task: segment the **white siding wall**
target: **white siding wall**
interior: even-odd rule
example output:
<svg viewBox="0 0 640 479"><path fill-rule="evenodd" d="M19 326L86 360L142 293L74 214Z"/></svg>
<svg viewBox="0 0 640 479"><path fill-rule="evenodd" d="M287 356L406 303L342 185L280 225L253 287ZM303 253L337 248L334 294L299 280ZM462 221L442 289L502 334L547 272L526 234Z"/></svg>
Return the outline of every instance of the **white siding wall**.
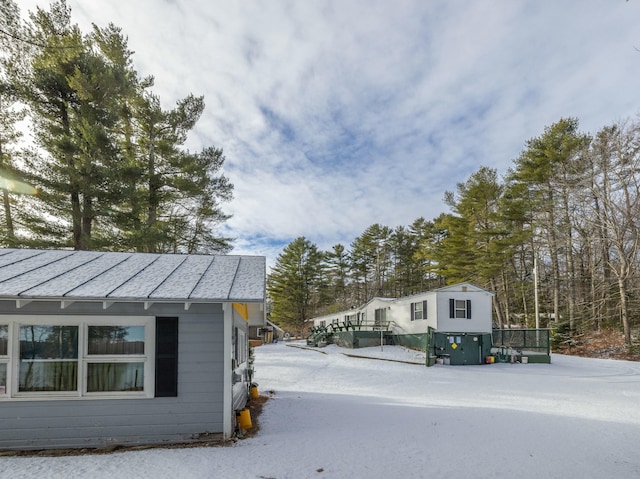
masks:
<svg viewBox="0 0 640 479"><path fill-rule="evenodd" d="M374 298L368 303L355 310L349 310L312 319L316 327L324 321L326 325L330 325L333 319L337 319L342 323L346 314L354 314L358 312L365 312L367 323L374 323L376 309L386 309L386 321L392 321L391 328L395 334L415 334L426 333L429 326L441 332L463 332L490 333L492 329L492 293L471 284L465 283L393 300L381 298ZM449 307L449 302L451 298L459 300L471 300L472 310L471 319L462 319L450 318ZM411 303L415 303L427 300L427 319L411 321Z"/></svg>
<svg viewBox="0 0 640 479"><path fill-rule="evenodd" d="M438 309L438 321L437 330L443 332L467 332L490 333L492 330L492 297L490 293L482 291L455 292L443 291L438 293L437 305ZM450 318L449 307L449 300L453 298L457 300L471 300L471 319L454 318Z"/></svg>
<svg viewBox="0 0 640 479"><path fill-rule="evenodd" d="M428 327L436 328L437 324L437 316L436 293L431 292L399 299L395 301L391 308L394 324L394 332L397 334L418 334L427 332ZM418 303L427 300L427 319L411 320L411 303Z"/></svg>

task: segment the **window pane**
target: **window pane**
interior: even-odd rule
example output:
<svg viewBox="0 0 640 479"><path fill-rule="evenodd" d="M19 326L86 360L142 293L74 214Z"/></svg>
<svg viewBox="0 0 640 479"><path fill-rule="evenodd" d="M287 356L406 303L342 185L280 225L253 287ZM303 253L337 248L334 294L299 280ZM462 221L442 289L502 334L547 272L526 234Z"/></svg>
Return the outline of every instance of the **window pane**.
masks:
<svg viewBox="0 0 640 479"><path fill-rule="evenodd" d="M464 300L456 300L455 304L456 306L456 318L460 318L462 319L466 318L466 301Z"/></svg>
<svg viewBox="0 0 640 479"><path fill-rule="evenodd" d="M0 325L0 355L2 355L6 356L8 353L8 325Z"/></svg>
<svg viewBox="0 0 640 479"><path fill-rule="evenodd" d="M20 327L20 358L23 360L29 360L78 359L78 326L72 326L24 325Z"/></svg>
<svg viewBox="0 0 640 479"><path fill-rule="evenodd" d="M87 392L109 392L132 391L144 391L144 362L137 362L135 363L89 363L87 366Z"/></svg>
<svg viewBox="0 0 640 479"><path fill-rule="evenodd" d="M19 381L19 391L31 392L42 391L77 391L77 361L68 361L23 360L20 364Z"/></svg>
<svg viewBox="0 0 640 479"><path fill-rule="evenodd" d="M29 325L20 327L20 342L19 391L77 391L78 351L78 326L58 326Z"/></svg>
<svg viewBox="0 0 640 479"><path fill-rule="evenodd" d="M7 367L7 363L0 363L0 394L5 394L6 392Z"/></svg>
<svg viewBox="0 0 640 479"><path fill-rule="evenodd" d="M89 326L88 331L89 336L88 345L88 354L93 355L137 355L144 354L144 341L145 335L144 326Z"/></svg>

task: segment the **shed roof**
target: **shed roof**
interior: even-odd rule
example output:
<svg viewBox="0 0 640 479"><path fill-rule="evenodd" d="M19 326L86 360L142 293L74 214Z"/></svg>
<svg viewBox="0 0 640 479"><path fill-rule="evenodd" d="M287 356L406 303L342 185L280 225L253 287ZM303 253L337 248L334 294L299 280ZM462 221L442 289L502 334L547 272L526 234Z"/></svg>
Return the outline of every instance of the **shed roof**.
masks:
<svg viewBox="0 0 640 479"><path fill-rule="evenodd" d="M0 249L0 299L56 299L130 301L260 302L265 300L266 260L264 256L203 255L161 254L60 250Z"/></svg>

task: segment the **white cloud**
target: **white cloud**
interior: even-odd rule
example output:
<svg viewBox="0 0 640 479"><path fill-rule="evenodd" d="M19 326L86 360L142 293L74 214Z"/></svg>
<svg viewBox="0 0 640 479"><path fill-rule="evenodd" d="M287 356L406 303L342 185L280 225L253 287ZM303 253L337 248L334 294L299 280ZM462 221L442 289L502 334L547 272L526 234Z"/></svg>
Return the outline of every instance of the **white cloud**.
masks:
<svg viewBox="0 0 640 479"><path fill-rule="evenodd" d="M342 0L315 2L258 2L115 0L108 2L68 1L79 24L115 22L128 36L139 73L156 76L156 90L167 108L189 93L204 94L207 108L188 144L192 148L214 145L225 149L226 171L235 185L235 200L225 208L234 215L224 232L237 238L236 252L277 255L273 248L304 235L325 249L337 242L348 243L372 224L407 225L421 215L430 220L446 209L441 196L484 164L504 173L529 139L562 117L577 116L584 131L593 132L618 119L635 115L639 110L637 80L640 76L640 35L637 29L639 2L501 0L447 2ZM20 0L22 8L33 8L34 0Z"/></svg>

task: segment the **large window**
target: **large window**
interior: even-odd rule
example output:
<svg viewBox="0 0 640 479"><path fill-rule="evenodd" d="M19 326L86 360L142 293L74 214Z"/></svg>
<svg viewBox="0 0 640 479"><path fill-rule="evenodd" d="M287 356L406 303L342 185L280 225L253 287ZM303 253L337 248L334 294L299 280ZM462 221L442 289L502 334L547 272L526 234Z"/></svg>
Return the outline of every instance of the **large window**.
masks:
<svg viewBox="0 0 640 479"><path fill-rule="evenodd" d="M78 326L62 326L29 324L19 326L18 392L66 392L78 390Z"/></svg>
<svg viewBox="0 0 640 479"><path fill-rule="evenodd" d="M110 396L125 397L153 397L153 389L155 318L147 317L78 317L44 316L32 317L12 316L5 324L0 323L0 395L15 397L49 396L74 397Z"/></svg>
<svg viewBox="0 0 640 479"><path fill-rule="evenodd" d="M141 325L135 326L100 326L88 325L87 370L87 392L107 392L144 391L145 347L145 326Z"/></svg>

